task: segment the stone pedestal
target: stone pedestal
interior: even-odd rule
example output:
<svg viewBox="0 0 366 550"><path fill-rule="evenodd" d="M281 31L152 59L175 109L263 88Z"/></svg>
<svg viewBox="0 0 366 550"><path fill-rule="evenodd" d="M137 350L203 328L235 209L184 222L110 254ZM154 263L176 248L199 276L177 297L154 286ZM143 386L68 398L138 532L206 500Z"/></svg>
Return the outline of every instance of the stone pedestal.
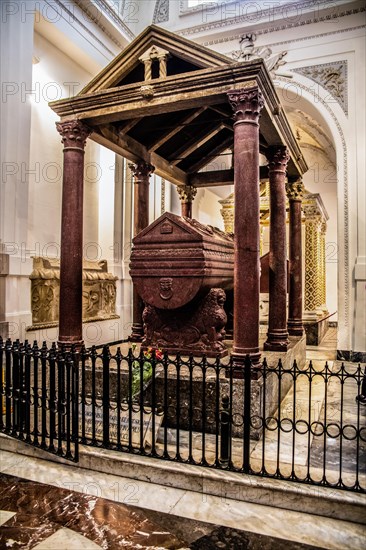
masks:
<svg viewBox="0 0 366 550"><path fill-rule="evenodd" d="M203 376L201 367L194 367L191 377L188 368L181 364L179 379L176 366L170 365L165 376L163 366L157 365L155 381L155 400L152 396L152 383L147 386L143 394L144 407L149 407L154 403L160 415L164 409L168 412L163 419L163 424L170 428L176 429L178 425L177 416L177 400L179 395L179 429L215 434L219 428L217 412L221 407L222 396L230 395L230 381L225 375L225 368L221 369L219 377L213 367L207 366L204 377L205 387L203 383ZM262 376L257 380L251 379L251 393L252 397L251 416L266 417L274 415L278 407L279 376L275 372L267 375L265 384ZM269 367L276 367L280 358L284 369L289 369L295 359L299 368L305 366L305 337L300 338L291 337L287 353L277 352L268 352L266 356ZM234 437L243 438L244 381L240 379L233 379L232 407L233 421L232 433ZM121 375L121 395L127 399L128 393L128 367L123 363ZM292 374L282 374L281 383L281 400L285 397L293 382ZM112 402L117 392L117 374L112 361L110 373L110 394ZM262 432L259 419L257 423L253 420L254 425L251 429L251 439L259 440ZM96 388L102 388L102 363L96 367ZM91 387L91 370L87 369L86 374L86 391L90 395ZM229 360L223 358L222 365ZM264 411L264 393L266 406ZM165 404L165 395L168 400Z"/></svg>
<svg viewBox="0 0 366 550"><path fill-rule="evenodd" d="M329 327L329 317L326 313L326 315L314 315L313 317L309 316L305 317L303 322L306 335L306 344L309 345L318 346L321 342L325 335Z"/></svg>

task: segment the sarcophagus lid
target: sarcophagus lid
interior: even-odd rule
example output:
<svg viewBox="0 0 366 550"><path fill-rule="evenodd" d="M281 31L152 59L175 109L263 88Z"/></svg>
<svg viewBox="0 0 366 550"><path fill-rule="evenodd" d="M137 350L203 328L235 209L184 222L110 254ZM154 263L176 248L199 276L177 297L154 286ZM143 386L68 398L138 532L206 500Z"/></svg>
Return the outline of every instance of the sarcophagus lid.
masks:
<svg viewBox="0 0 366 550"><path fill-rule="evenodd" d="M142 231L133 240L130 267L130 273L137 292L146 303L162 309L173 309L183 306L200 294L206 292L215 286L227 290L233 287L234 246L233 237L216 228L204 225L195 220L178 216L171 213L165 213Z"/></svg>

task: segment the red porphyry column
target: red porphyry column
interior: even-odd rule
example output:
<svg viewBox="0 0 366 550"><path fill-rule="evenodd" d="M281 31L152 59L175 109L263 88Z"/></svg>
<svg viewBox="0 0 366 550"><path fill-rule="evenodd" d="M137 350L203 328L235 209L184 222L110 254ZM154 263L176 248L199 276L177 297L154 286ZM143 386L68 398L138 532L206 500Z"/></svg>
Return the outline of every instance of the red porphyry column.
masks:
<svg viewBox="0 0 366 550"><path fill-rule="evenodd" d="M287 351L288 344L287 319L287 260L286 237L286 199L285 182L287 165L289 158L287 146L273 146L266 152L269 165L270 199L270 241L269 264L269 319L267 340L264 344L264 349L274 351Z"/></svg>
<svg viewBox="0 0 366 550"><path fill-rule="evenodd" d="M75 120L64 122L57 122L56 127L62 138L62 142L64 146L63 170L62 205L61 236L60 291L59 308L59 344L63 344L69 347L73 344L81 346L83 342L82 335L82 288L83 254L83 194L84 172L84 159L86 140L92 131L81 121Z"/></svg>
<svg viewBox="0 0 366 550"><path fill-rule="evenodd" d="M233 345L234 376L241 377L240 371L243 366L245 356L249 353L254 367L260 365L259 339L260 255L260 209L259 186L259 120L260 112L264 105L262 94L256 85L246 88L228 92L228 97L234 112L234 185L235 207L234 233L235 237L234 260L234 337Z"/></svg>
<svg viewBox="0 0 366 550"><path fill-rule="evenodd" d="M302 337L303 333L303 322L302 318L303 312L303 300L302 296L303 292L302 283L302 210L301 205L304 192L304 186L300 177L293 180L289 179L286 189L289 202L289 249L290 271L289 305L288 312L288 331L290 335Z"/></svg>
<svg viewBox="0 0 366 550"><path fill-rule="evenodd" d="M150 164L144 161L139 161L135 164L128 164L134 176L134 237L149 225L149 179L155 168ZM130 339L134 341L141 341L143 337L143 333L142 314L144 305L134 286L133 293L133 321Z"/></svg>

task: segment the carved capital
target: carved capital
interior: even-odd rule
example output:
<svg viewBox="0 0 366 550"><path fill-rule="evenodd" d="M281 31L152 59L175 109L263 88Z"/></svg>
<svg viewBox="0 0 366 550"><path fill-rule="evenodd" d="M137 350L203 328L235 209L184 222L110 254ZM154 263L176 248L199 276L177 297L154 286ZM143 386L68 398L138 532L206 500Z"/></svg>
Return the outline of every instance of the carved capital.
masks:
<svg viewBox="0 0 366 550"><path fill-rule="evenodd" d="M177 190L180 199L182 203L192 202L195 197L197 192L197 188L193 186L187 185L183 185L185 186L177 186Z"/></svg>
<svg viewBox="0 0 366 550"><path fill-rule="evenodd" d="M269 171L284 172L286 172L288 162L290 158L288 151L286 146L278 146L270 147L266 155L267 156Z"/></svg>
<svg viewBox="0 0 366 550"><path fill-rule="evenodd" d="M289 200L296 201L302 201L302 200L304 193L304 188L305 190L303 183L301 179L299 179L295 181L288 181L286 184L286 189L287 195Z"/></svg>
<svg viewBox="0 0 366 550"><path fill-rule="evenodd" d="M144 161L139 161L136 163L131 163L130 162L129 167L134 176L134 183L138 183L144 181L151 176L155 169L155 167L151 164Z"/></svg>
<svg viewBox="0 0 366 550"><path fill-rule="evenodd" d="M56 127L62 138L61 142L62 142L65 148L78 148L84 150L86 144L86 140L91 133L91 129L85 124L81 121L76 119L71 121L63 122L56 122Z"/></svg>
<svg viewBox="0 0 366 550"><path fill-rule="evenodd" d="M315 204L311 204L309 205L305 205L304 204L303 209L305 216L305 223L307 224L312 223L321 224L322 220L322 216L317 205Z"/></svg>
<svg viewBox="0 0 366 550"><path fill-rule="evenodd" d="M258 123L260 112L264 106L264 102L262 94L258 88L259 87L250 87L246 88L243 88L239 90L233 90L228 92L228 98L234 113L235 122L246 121Z"/></svg>

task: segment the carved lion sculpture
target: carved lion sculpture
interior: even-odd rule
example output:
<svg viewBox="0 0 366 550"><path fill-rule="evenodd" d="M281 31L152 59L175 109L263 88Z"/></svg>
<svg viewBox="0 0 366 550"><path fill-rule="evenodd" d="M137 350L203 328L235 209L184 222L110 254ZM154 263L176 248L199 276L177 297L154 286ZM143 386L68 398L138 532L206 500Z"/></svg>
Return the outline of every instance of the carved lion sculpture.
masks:
<svg viewBox="0 0 366 550"><path fill-rule="evenodd" d="M192 324L197 327L201 334L202 341L213 350L218 351L222 351L225 347L222 341L225 336L225 328L227 321L227 316L223 306L226 300L226 296L225 291L219 288L212 288L202 302L192 321Z"/></svg>

